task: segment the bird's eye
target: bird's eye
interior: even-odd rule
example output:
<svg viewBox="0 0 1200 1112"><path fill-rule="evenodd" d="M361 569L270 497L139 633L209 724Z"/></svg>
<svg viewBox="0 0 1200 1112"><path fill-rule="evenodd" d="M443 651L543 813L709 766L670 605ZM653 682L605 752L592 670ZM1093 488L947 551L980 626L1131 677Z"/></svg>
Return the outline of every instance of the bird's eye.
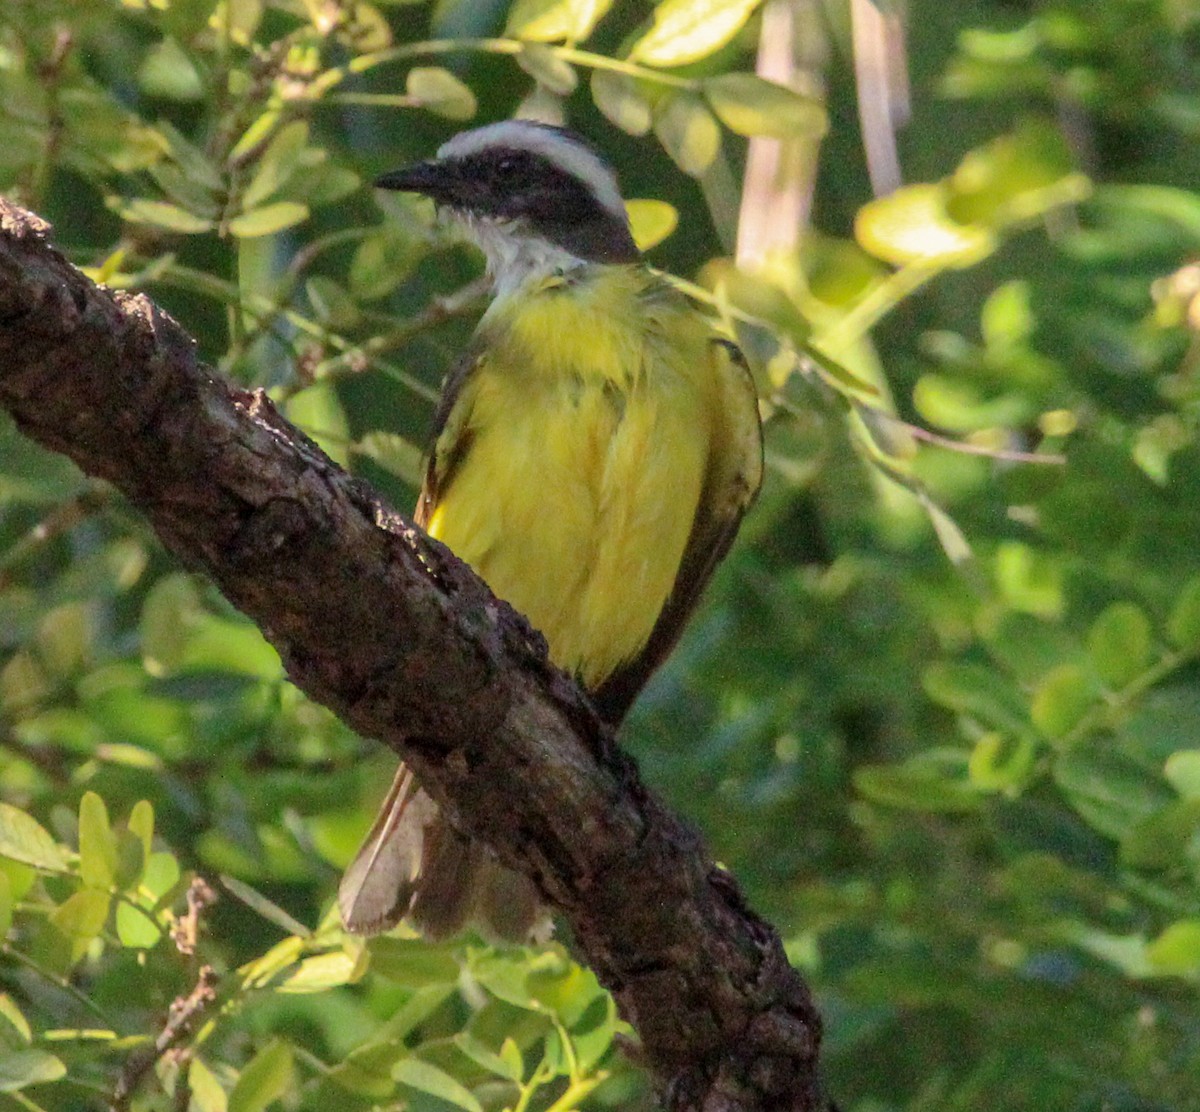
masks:
<svg viewBox="0 0 1200 1112"><path fill-rule="evenodd" d="M510 176L517 170L518 164L516 159L511 157L505 157L500 159L496 165L496 172L503 176Z"/></svg>

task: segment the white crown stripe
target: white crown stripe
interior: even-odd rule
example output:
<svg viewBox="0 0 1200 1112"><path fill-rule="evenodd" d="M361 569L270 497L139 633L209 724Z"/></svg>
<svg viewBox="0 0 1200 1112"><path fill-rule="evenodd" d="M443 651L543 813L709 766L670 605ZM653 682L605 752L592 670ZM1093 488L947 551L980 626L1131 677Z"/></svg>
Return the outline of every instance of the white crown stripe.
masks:
<svg viewBox="0 0 1200 1112"><path fill-rule="evenodd" d="M625 220L624 207L614 172L596 153L568 136L526 120L509 120L488 125L456 135L437 151L438 159L457 159L491 150L510 149L529 152L543 157L563 171L586 185L600 205L613 215Z"/></svg>

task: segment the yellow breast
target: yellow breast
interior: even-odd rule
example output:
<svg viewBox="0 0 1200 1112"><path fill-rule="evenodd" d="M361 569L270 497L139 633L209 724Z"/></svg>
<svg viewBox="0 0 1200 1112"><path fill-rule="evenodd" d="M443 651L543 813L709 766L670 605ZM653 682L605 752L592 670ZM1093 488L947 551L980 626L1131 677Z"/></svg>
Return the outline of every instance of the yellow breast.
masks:
<svg viewBox="0 0 1200 1112"><path fill-rule="evenodd" d="M429 518L429 530L475 568L497 594L523 612L546 635L553 660L593 688L643 648L674 583L701 493L712 433L715 396L707 371L707 329L687 306L664 306L640 296L647 277L635 268L605 268L584 281L552 283L494 306L485 320L487 351L458 404L471 407L457 434L465 449Z"/></svg>

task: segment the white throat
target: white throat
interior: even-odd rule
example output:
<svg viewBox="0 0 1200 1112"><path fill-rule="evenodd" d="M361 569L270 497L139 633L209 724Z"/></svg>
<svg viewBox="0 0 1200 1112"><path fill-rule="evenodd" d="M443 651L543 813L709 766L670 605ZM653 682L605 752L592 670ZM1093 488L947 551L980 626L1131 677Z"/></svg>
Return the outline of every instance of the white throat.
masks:
<svg viewBox="0 0 1200 1112"><path fill-rule="evenodd" d="M524 234L509 223L484 217L456 215L455 221L471 240L484 252L496 299L501 300L513 294L529 282L588 265L586 261L573 253L539 236Z"/></svg>

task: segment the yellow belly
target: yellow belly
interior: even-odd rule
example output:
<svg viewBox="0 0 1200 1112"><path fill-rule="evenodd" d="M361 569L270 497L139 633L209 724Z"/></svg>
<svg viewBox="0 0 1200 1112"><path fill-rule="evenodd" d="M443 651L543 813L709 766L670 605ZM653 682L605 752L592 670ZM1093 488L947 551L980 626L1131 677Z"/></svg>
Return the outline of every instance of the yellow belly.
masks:
<svg viewBox="0 0 1200 1112"><path fill-rule="evenodd" d="M552 659L593 688L640 651L647 641L675 579L700 498L710 441L708 396L695 364L704 347L677 352L639 334L640 321L631 311L612 315L613 306L572 297L568 305L537 301L508 323L472 383L465 453L429 518L429 533L446 543L546 635Z"/></svg>

